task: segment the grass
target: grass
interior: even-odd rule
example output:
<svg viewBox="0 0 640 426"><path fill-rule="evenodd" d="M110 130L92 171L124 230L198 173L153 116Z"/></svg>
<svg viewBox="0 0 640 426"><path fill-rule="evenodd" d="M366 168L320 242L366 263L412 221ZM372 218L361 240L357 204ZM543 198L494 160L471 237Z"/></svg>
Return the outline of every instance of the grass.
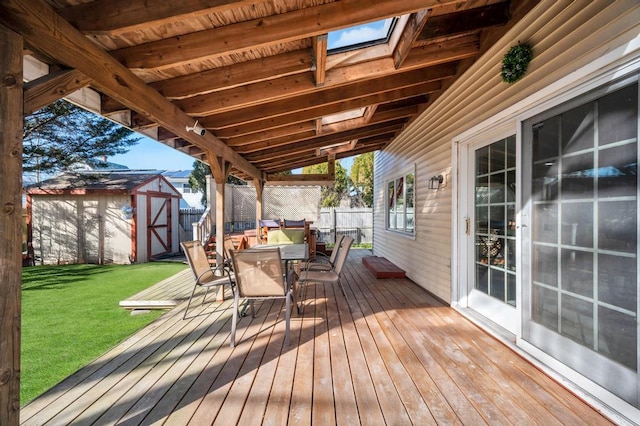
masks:
<svg viewBox="0 0 640 426"><path fill-rule="evenodd" d="M115 345L160 316L164 311L154 311L144 315L133 316L118 305L120 301L172 275L185 268L185 264L156 262L132 265L111 265L107 266L91 265L39 266L23 268L22 310L21 375L21 405L25 404L63 379L98 357Z"/></svg>

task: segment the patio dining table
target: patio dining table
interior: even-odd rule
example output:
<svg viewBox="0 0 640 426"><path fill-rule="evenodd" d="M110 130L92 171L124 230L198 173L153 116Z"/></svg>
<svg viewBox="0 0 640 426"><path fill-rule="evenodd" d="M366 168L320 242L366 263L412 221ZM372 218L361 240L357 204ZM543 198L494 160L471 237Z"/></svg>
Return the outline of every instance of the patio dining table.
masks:
<svg viewBox="0 0 640 426"><path fill-rule="evenodd" d="M293 261L301 261L308 260L309 256L309 243L301 243L297 244L268 244L256 245L246 250L255 251L272 248L279 248L280 250L281 259L285 262L285 270L289 271L290 263Z"/></svg>

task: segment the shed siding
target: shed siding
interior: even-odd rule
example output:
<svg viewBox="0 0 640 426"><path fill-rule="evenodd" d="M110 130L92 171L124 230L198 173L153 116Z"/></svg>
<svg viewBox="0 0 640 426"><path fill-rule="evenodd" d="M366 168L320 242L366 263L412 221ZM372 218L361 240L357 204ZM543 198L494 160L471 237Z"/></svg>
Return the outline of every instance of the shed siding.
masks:
<svg viewBox="0 0 640 426"><path fill-rule="evenodd" d="M407 129L387 148L375 156L375 174L374 253L387 258L405 270L411 279L444 300L451 302L452 208L452 140L456 136L573 72L591 63L615 47L636 37L640 26L640 4L637 0L617 1L563 1L543 0L470 68ZM385 230L384 183L412 163L416 165L416 234L414 240ZM508 85L500 80L501 61L506 51L519 42L527 42L533 47L534 58L525 77L514 85ZM439 174L446 175L446 185L438 191L427 189L429 177Z"/></svg>
<svg viewBox="0 0 640 426"><path fill-rule="evenodd" d="M131 230L130 221L122 217L121 208L129 203L129 198L124 195L97 194L92 196L50 195L45 196L33 195L32 201L34 250L36 255L42 258L43 264L90 263L130 263L131 245L130 238Z"/></svg>

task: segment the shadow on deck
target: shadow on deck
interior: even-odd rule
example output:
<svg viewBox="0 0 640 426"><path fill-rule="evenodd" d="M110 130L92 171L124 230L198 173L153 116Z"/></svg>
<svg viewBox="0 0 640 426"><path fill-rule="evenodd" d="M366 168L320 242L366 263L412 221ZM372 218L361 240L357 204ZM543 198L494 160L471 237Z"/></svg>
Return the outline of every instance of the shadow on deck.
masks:
<svg viewBox="0 0 640 426"><path fill-rule="evenodd" d="M545 374L406 278L377 280L360 262L370 251L352 250L343 281L347 296L333 286L309 285L303 315L292 314L291 346L284 346L284 303L271 301L260 303L256 318L245 317L239 322L238 345L230 349L231 300L193 304L190 319L182 320L184 302L23 408L20 415L23 425L95 424L166 425L205 424L438 424L610 424L604 417Z"/></svg>

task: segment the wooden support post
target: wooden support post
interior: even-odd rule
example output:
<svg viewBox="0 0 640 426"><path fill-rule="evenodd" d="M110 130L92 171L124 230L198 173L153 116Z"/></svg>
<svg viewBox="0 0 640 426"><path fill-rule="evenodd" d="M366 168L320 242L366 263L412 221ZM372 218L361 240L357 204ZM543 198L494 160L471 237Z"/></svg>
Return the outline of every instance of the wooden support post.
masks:
<svg viewBox="0 0 640 426"><path fill-rule="evenodd" d="M0 25L0 183L0 280L0 425L13 426L19 424L20 394L21 284L22 274L21 223L22 213L21 204L22 180L23 77L22 64L23 38L5 27Z"/></svg>
<svg viewBox="0 0 640 426"><path fill-rule="evenodd" d="M226 180L231 170L231 163L210 153L207 156L209 163L215 181L216 193L216 206L215 213L216 235L216 262L220 266L224 260L224 244L223 246L225 227L225 188ZM217 295L217 300L220 301L224 300L224 286L220 286Z"/></svg>
<svg viewBox="0 0 640 426"><path fill-rule="evenodd" d="M258 243L262 242L261 237L260 220L262 220L263 210L263 195L264 185L265 181L261 179L254 179L254 183L256 190L256 216L255 220L256 232L256 242Z"/></svg>

